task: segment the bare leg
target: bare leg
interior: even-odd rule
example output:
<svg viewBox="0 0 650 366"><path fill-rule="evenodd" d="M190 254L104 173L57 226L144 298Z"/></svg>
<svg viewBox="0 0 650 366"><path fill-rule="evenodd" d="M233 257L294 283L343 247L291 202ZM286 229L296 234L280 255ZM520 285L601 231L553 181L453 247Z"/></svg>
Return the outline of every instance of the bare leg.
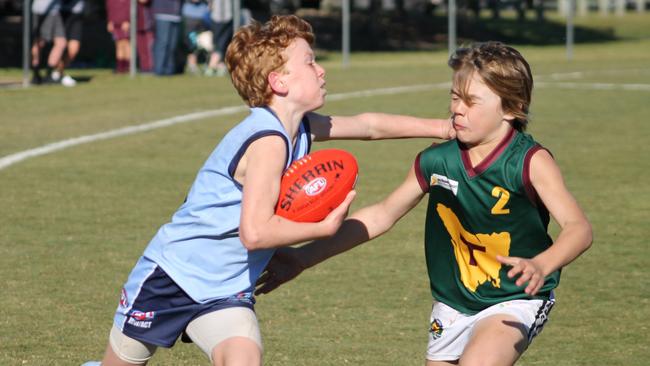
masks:
<svg viewBox="0 0 650 366"><path fill-rule="evenodd" d="M212 366L258 366L262 364L262 352L256 343L250 339L245 337L233 337L225 340L217 345L212 351Z"/></svg>
<svg viewBox="0 0 650 366"><path fill-rule="evenodd" d="M40 39L36 39L33 44L31 50L31 57L32 55L31 64L33 68L35 68L39 66L40 62L40 51L43 46L44 48L44 42Z"/></svg>
<svg viewBox="0 0 650 366"><path fill-rule="evenodd" d="M497 365L502 366L513 365L525 350L527 346L527 328L515 318L508 315L495 315L486 318L478 322L475 326L469 342L465 348L459 363L461 366L470 365Z"/></svg>
<svg viewBox="0 0 650 366"><path fill-rule="evenodd" d="M122 40L118 41L118 46L121 50L120 52L122 56L122 59L128 61L131 57L131 53L130 42L127 38Z"/></svg>
<svg viewBox="0 0 650 366"><path fill-rule="evenodd" d="M64 71L76 57L80 49L80 42L77 40L69 40L67 43L67 51L64 55L62 59L57 66L57 70L63 74Z"/></svg>
<svg viewBox="0 0 650 366"><path fill-rule="evenodd" d="M53 46L48 57L48 66L52 68L56 67L62 59L64 51L65 51L67 42L65 38L61 37L55 37L53 42Z"/></svg>
<svg viewBox="0 0 650 366"><path fill-rule="evenodd" d="M214 69L216 69L221 60L221 57L219 53L217 52L212 52L210 56L209 65L208 63L209 68Z"/></svg>

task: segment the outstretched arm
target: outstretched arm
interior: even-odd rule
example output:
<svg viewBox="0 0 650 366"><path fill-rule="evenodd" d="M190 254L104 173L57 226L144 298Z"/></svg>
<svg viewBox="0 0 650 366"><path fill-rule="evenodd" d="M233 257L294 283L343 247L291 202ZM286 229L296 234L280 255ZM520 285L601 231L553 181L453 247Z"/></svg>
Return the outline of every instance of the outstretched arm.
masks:
<svg viewBox="0 0 650 366"><path fill-rule="evenodd" d="M353 116L326 116L310 112L307 116L310 122L312 136L315 141L338 139L351 139L372 140L417 137L451 139L455 137L455 131L452 126L450 119L433 119L378 113L364 113Z"/></svg>
<svg viewBox="0 0 650 366"><path fill-rule="evenodd" d="M526 294L535 295L544 284L544 277L570 263L591 246L592 240L592 229L590 223L574 198L566 188L559 168L549 153L544 150L540 150L531 158L530 173L531 182L537 193L553 217L561 227L561 231L555 241L548 249L531 259L512 257L497 257L499 261L512 267L508 274L510 278L520 275L515 284L521 286L528 283L525 290Z"/></svg>
<svg viewBox="0 0 650 366"><path fill-rule="evenodd" d="M258 288L256 294L267 293L298 276L301 272L329 258L349 250L386 232L402 217L416 205L424 195L415 175L414 168L411 168L404 182L387 197L379 203L358 210L345 220L335 235L329 238L315 241L298 248L282 248L277 251L258 282Z"/></svg>

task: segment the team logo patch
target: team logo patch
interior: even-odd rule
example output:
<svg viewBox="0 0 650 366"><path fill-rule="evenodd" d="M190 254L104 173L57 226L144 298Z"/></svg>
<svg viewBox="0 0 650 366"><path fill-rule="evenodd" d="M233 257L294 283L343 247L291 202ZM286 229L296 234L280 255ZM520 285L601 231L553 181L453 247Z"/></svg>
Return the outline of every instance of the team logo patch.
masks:
<svg viewBox="0 0 650 366"><path fill-rule="evenodd" d="M137 311L139 310L134 310L130 312L127 323L133 326L140 328L145 328L147 329L151 327L152 321L155 316L155 312L151 311L147 312Z"/></svg>
<svg viewBox="0 0 650 366"><path fill-rule="evenodd" d="M458 187L458 181L453 180L445 176L437 174L432 174L430 178L430 186L441 186L439 187L452 191L453 195L457 195Z"/></svg>
<svg viewBox="0 0 650 366"><path fill-rule="evenodd" d="M128 307L128 299L126 291L123 287L121 290L121 295L120 299L119 304L121 307Z"/></svg>
<svg viewBox="0 0 650 366"><path fill-rule="evenodd" d="M135 310L131 312L130 316L135 319L140 321L149 320L153 319L155 316L155 312L152 311L148 312L144 312Z"/></svg>
<svg viewBox="0 0 650 366"><path fill-rule="evenodd" d="M439 319L435 318L431 323L430 332L434 340L440 338L442 334L444 329L442 323Z"/></svg>

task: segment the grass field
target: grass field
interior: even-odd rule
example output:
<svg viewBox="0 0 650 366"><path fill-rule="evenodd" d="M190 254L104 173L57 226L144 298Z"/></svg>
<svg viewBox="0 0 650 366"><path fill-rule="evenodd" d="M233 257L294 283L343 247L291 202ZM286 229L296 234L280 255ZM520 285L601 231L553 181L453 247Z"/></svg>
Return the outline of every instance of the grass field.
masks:
<svg viewBox="0 0 650 366"><path fill-rule="evenodd" d="M238 113L82 145L20 162L0 171L0 361L0 365L76 365L102 356L123 281L153 234L180 205L198 169L224 133L245 115ZM592 249L564 270L550 322L521 360L519 365L647 365L650 354L648 344L650 297L650 258L647 248L650 212L650 127L647 123L650 103L650 31L639 26L641 37L614 42L576 46L574 61L567 62L562 47L519 47L531 64L540 87L535 89L530 132L554 153L569 186L593 223L595 239ZM387 235L314 268L272 294L259 297L257 307L265 343L265 365L422 365L431 303L422 249L424 204L419 205ZM180 77L167 78L139 77L133 80L101 70L78 70L76 74L92 76L92 81L67 90L59 87L0 90L0 157L62 140L184 114L242 104L227 79ZM342 70L338 54L323 55L330 95L361 90L446 82L450 77L445 52L354 54L351 67ZM318 148L336 146L353 152L361 163L356 208L376 201L401 181L417 152L430 144L426 139L376 142L336 142L314 145ZM329 101L322 113L347 114L372 111L443 117L447 114L448 90L434 88L424 91ZM178 343L172 350L160 350L150 365L204 365L208 363L195 346ZM633 34L623 19L611 24ZM19 70L2 70L0 76L17 76Z"/></svg>

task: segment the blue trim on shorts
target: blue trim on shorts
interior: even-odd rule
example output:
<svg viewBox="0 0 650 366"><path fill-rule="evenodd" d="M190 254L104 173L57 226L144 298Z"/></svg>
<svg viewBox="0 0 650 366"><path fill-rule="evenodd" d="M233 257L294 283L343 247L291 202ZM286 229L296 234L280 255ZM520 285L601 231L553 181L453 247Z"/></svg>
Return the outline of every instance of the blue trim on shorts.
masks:
<svg viewBox="0 0 650 366"><path fill-rule="evenodd" d="M150 344L168 348L173 346L176 341L184 332L188 324L197 317L211 312L234 307L245 307L254 311L255 298L251 292L244 292L225 298L203 303L194 302L156 263L148 262L154 267L144 266L145 272L134 270L122 290L122 296L115 317L115 323L125 336ZM138 264L148 260L141 258ZM183 336L184 341L189 340Z"/></svg>

